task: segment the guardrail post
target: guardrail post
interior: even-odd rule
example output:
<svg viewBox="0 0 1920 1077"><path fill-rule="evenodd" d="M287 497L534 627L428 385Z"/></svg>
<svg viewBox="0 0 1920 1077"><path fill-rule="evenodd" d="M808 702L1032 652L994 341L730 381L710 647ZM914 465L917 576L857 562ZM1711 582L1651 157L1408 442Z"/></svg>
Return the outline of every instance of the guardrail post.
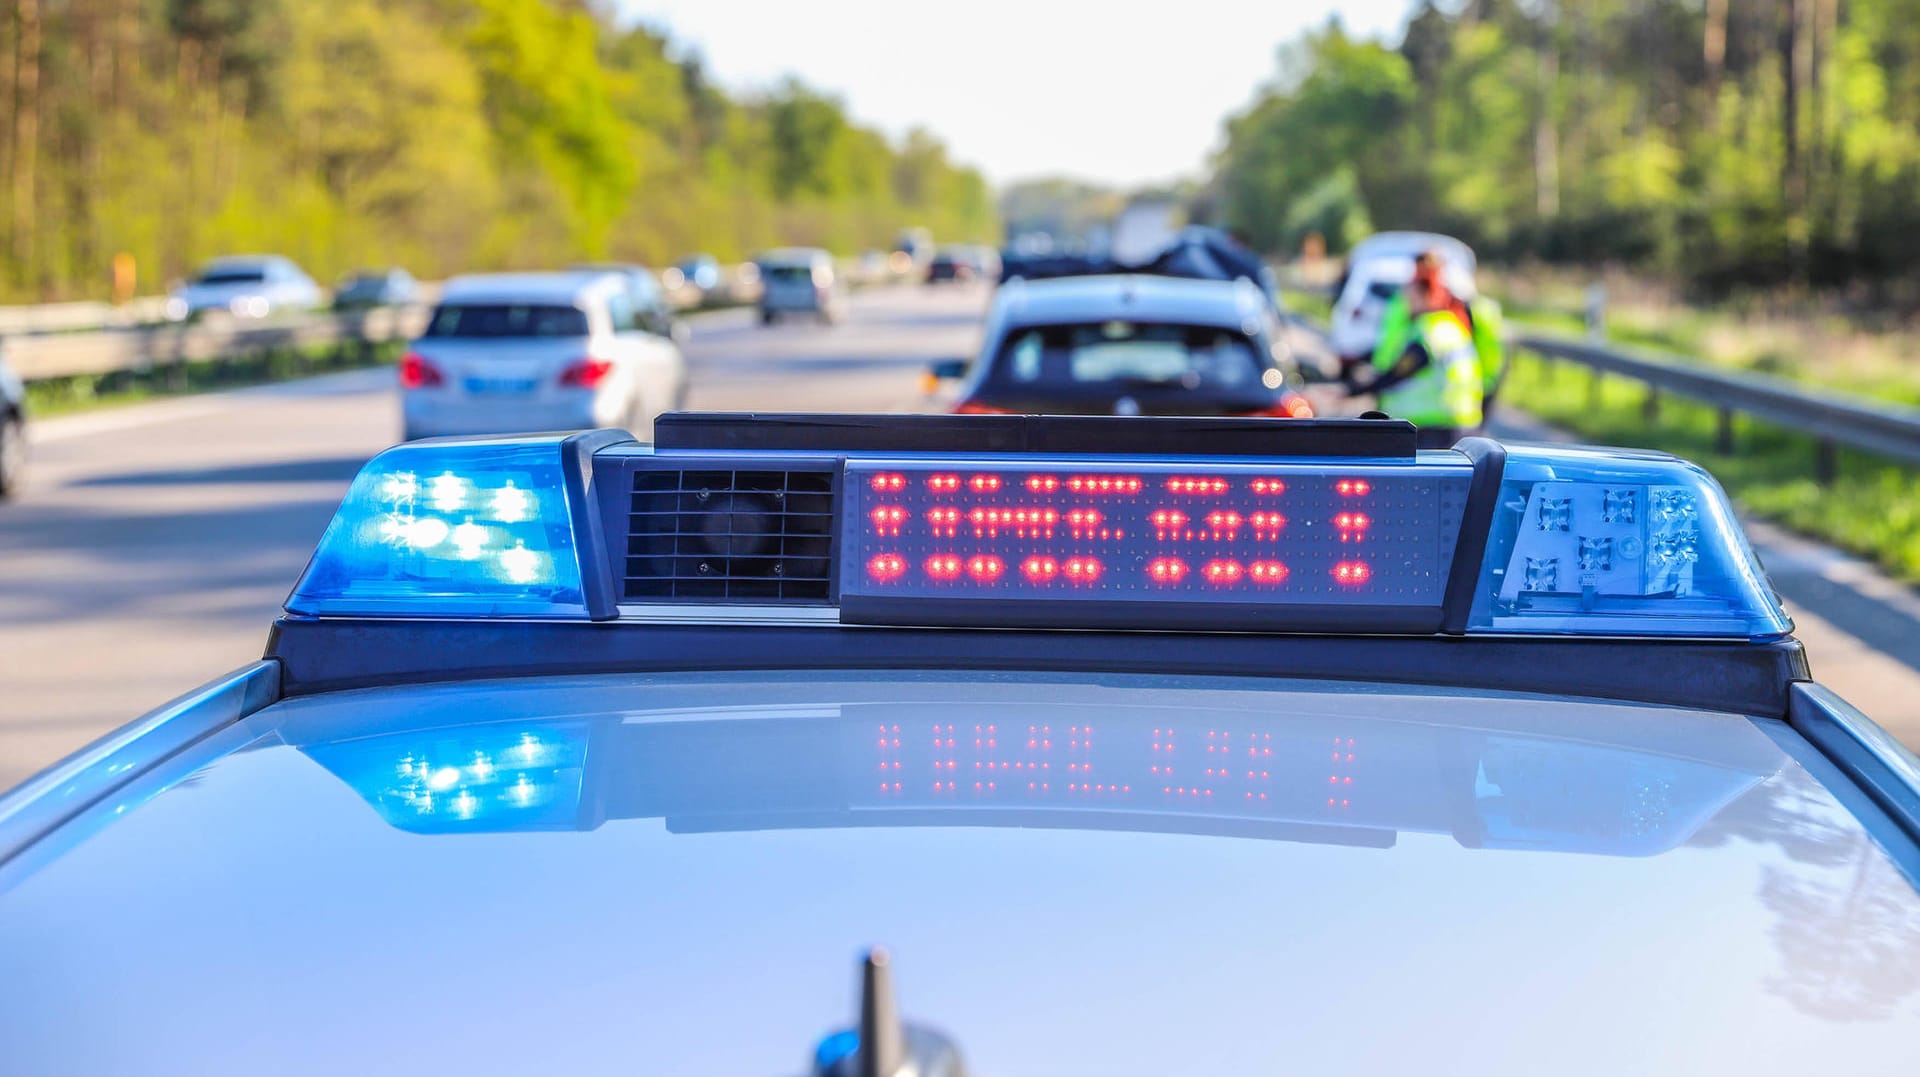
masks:
<svg viewBox="0 0 1920 1077"><path fill-rule="evenodd" d="M1818 482L1829 483L1837 479L1838 461L1838 449L1833 441L1826 439L1821 439L1816 442L1815 473Z"/></svg>
<svg viewBox="0 0 1920 1077"><path fill-rule="evenodd" d="M1656 387L1649 385L1642 406L1643 420L1650 424L1657 421L1659 408L1659 392Z"/></svg>
<svg viewBox="0 0 1920 1077"><path fill-rule="evenodd" d="M1717 409L1716 418L1715 449L1722 454L1732 454L1735 449L1735 415L1731 408L1722 407Z"/></svg>

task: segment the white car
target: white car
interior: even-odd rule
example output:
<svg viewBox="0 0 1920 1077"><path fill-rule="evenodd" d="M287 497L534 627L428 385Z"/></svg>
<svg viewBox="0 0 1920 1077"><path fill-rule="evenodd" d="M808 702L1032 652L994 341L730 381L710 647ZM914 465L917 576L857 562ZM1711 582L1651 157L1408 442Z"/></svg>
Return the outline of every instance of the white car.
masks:
<svg viewBox="0 0 1920 1077"><path fill-rule="evenodd" d="M843 318L846 301L843 288L831 256L827 251L815 248L794 248L767 252L756 259L762 286L759 314L762 325L771 325L779 315L792 313L813 315L830 324Z"/></svg>
<svg viewBox="0 0 1920 1077"><path fill-rule="evenodd" d="M1330 315L1329 342L1345 369L1368 361L1377 343L1380 323L1388 301L1412 280L1415 257L1428 250L1438 251L1443 263L1443 275L1449 287L1462 298L1474 296L1476 260L1472 250L1455 238L1432 233L1412 232L1377 233L1355 246L1349 257L1347 271Z"/></svg>
<svg viewBox="0 0 1920 1077"><path fill-rule="evenodd" d="M625 279L613 273L473 274L448 281L425 333L413 343L399 367L405 439L434 436L625 427L643 439L650 437L655 414L684 406L688 369L679 347L668 335L640 328Z"/></svg>
<svg viewBox="0 0 1920 1077"><path fill-rule="evenodd" d="M287 310L311 310L325 306L325 297L316 282L288 258L272 255L250 255L219 258L205 265L194 279L169 297L164 311L171 320L182 321L210 312L225 312L237 317L264 317Z"/></svg>

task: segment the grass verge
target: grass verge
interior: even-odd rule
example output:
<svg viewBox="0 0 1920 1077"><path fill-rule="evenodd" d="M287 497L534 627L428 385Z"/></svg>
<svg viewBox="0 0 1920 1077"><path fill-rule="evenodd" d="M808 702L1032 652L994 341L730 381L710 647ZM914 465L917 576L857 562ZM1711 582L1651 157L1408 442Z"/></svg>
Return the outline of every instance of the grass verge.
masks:
<svg viewBox="0 0 1920 1077"><path fill-rule="evenodd" d="M42 379L27 384L29 414L37 418L217 390L238 388L393 363L405 345L397 341L267 349L236 358L170 364L141 371L130 370Z"/></svg>
<svg viewBox="0 0 1920 1077"><path fill-rule="evenodd" d="M1592 443L1653 448L1681 455L1711 470L1742 509L1828 541L1872 560L1903 581L1920 584L1920 472L1872 456L1842 449L1835 481L1823 484L1814 478L1815 444L1812 439L1742 417L1735 418L1734 452L1722 453L1716 447L1717 411L1705 405L1664 396L1650 413L1645 386L1628 380L1594 375L1584 369L1522 353L1513 361L1501 401Z"/></svg>

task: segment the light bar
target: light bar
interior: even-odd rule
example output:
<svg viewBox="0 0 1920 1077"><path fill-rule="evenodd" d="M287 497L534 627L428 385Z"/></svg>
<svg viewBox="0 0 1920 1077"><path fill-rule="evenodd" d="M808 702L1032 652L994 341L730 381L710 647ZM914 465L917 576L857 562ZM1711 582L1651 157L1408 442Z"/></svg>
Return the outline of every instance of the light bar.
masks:
<svg viewBox="0 0 1920 1077"><path fill-rule="evenodd" d="M562 468L562 437L415 443L388 449L368 463L355 480L286 607L290 613L314 615L585 617L581 572Z"/></svg>
<svg viewBox="0 0 1920 1077"><path fill-rule="evenodd" d="M1306 627L1342 624L1356 611L1402 632L1436 629L1471 472L1459 458L1441 458L1424 466L1078 461L999 463L909 460L849 461L845 471L840 594L846 618L891 623L1029 624L1092 627Z"/></svg>
<svg viewBox="0 0 1920 1077"><path fill-rule="evenodd" d="M1719 485L1702 469L1672 457L1615 450L1509 449L1469 632L1772 638L1790 633L1792 624L1771 592Z"/></svg>
<svg viewBox="0 0 1920 1077"><path fill-rule="evenodd" d="M597 435L409 443L378 455L356 479L286 608L298 616L609 619L669 604L669 619L765 612L770 600L822 609L804 619L885 626L1410 634L1435 633L1777 639L1791 632L1717 483L1695 466L1663 455L1615 450L1498 447L1489 442L1402 459L935 451L844 452L640 448ZM664 596L636 589L644 568L664 559L685 572ZM741 490L762 491L744 512Z"/></svg>

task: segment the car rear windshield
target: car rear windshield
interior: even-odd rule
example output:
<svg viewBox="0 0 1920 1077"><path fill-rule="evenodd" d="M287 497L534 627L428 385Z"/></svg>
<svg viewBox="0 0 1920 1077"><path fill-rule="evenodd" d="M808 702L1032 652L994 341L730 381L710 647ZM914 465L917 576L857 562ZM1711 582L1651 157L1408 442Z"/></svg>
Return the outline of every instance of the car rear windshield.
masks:
<svg viewBox="0 0 1920 1077"><path fill-rule="evenodd" d="M214 269L204 272L199 279L199 283L212 285L223 284L238 284L259 283L265 280L265 270L260 268L233 268L229 269Z"/></svg>
<svg viewBox="0 0 1920 1077"><path fill-rule="evenodd" d="M425 335L429 337L454 338L567 337L589 335L587 315L577 308L556 305L510 304L444 304L437 309Z"/></svg>
<svg viewBox="0 0 1920 1077"><path fill-rule="evenodd" d="M1263 366L1253 341L1238 331L1218 327L1117 321L1101 323L1034 327L1013 331L1003 345L989 380L1005 386L1076 387L1131 391L1143 389L1228 390L1256 387L1261 381Z"/></svg>
<svg viewBox="0 0 1920 1077"><path fill-rule="evenodd" d="M1368 292L1372 297L1382 300L1391 300L1401 289L1401 284L1385 281L1373 281L1368 286Z"/></svg>
<svg viewBox="0 0 1920 1077"><path fill-rule="evenodd" d="M776 265L765 268L765 276L771 281L791 284L798 283L812 283L812 270L810 266L800 265Z"/></svg>

